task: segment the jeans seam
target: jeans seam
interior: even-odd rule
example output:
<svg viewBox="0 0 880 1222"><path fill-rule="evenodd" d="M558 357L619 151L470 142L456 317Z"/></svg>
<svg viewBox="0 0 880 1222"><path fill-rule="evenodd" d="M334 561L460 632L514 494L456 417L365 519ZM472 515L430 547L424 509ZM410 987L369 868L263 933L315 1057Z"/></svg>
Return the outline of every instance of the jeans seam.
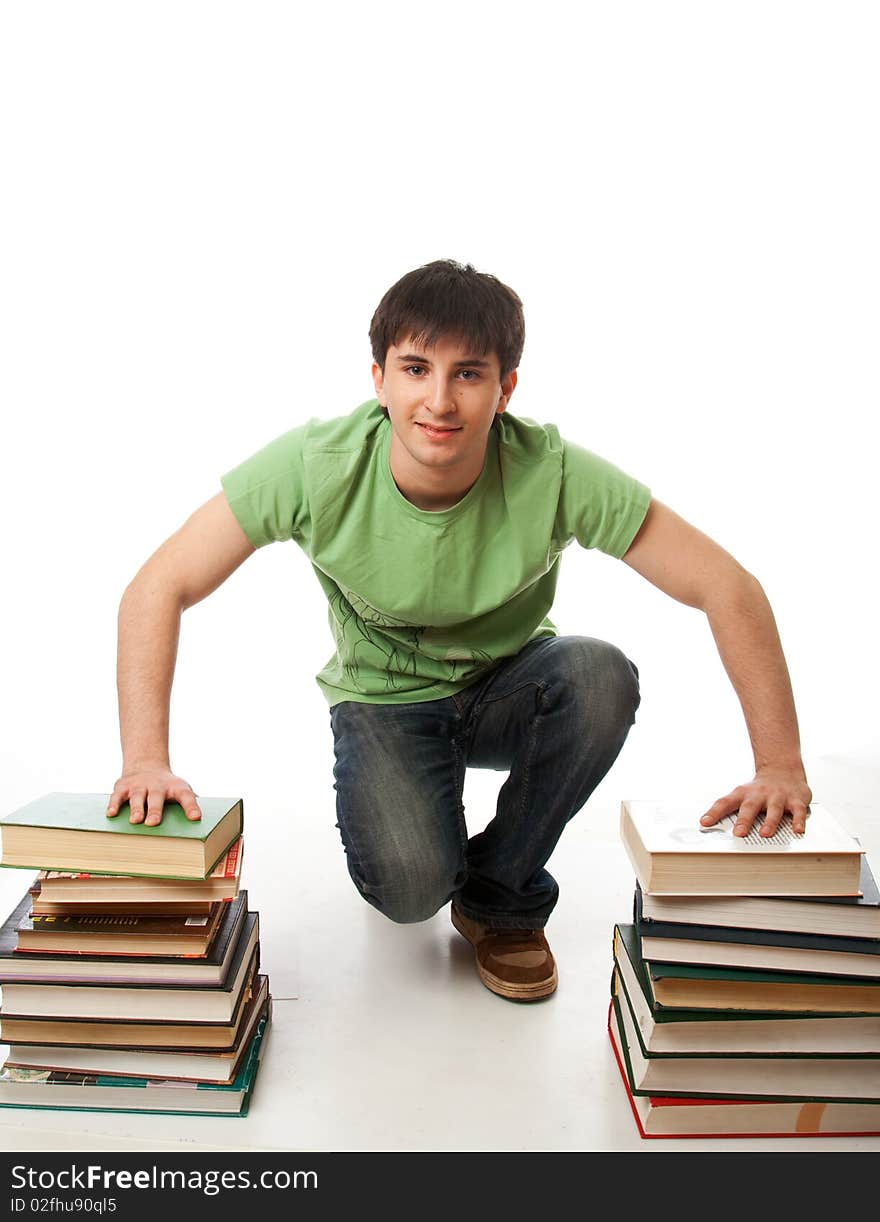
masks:
<svg viewBox="0 0 880 1222"><path fill-rule="evenodd" d="M519 685L511 689L495 695L491 693L481 698L472 713L472 719L488 704L514 696L525 688L531 686L535 687L542 691L546 688L545 682L532 679L524 679Z"/></svg>
<svg viewBox="0 0 880 1222"><path fill-rule="evenodd" d="M546 689L546 684L542 681L531 679L525 679L517 686L498 695L490 695L480 698L471 711L466 730L467 735L471 734L482 711L489 704L514 696L526 688L531 687L538 688L539 696Z"/></svg>
<svg viewBox="0 0 880 1222"><path fill-rule="evenodd" d="M538 690L537 703L537 710L532 721L523 771L523 781L520 802L519 817L522 824L527 802L527 797L531 780L531 767L537 740L538 726L542 716L544 700L547 684L540 681L535 684Z"/></svg>
<svg viewBox="0 0 880 1222"><path fill-rule="evenodd" d="M454 735L452 739L454 766L454 777L457 805L456 810L463 867L467 875L467 849L468 839L464 815L462 794L464 785L463 768L463 752L458 736Z"/></svg>

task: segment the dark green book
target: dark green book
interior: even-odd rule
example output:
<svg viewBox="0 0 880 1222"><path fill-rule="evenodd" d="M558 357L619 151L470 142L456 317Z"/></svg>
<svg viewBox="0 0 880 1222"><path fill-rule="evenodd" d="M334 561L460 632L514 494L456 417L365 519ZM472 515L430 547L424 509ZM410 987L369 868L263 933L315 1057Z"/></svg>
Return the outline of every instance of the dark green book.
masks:
<svg viewBox="0 0 880 1222"><path fill-rule="evenodd" d="M693 1056L727 1056L880 1056L880 1025L874 1016L850 1015L845 1016L753 1011L655 1008L646 965L640 956L636 931L632 925L617 925L614 939L614 964L636 1020L638 1036L645 1055Z"/></svg>
<svg viewBox="0 0 880 1222"><path fill-rule="evenodd" d="M653 1009L674 1008L742 1012L855 1015L880 1015L880 980L784 971L763 971L670 963L646 962L647 978Z"/></svg>
<svg viewBox="0 0 880 1222"><path fill-rule="evenodd" d="M161 825L151 826L129 823L130 806L126 802L114 818L105 816L110 794L70 793L55 792L46 795L0 819L1 865L29 869L186 879L205 879L243 829L243 801L239 798L198 796L202 820L190 821L178 803L165 803Z"/></svg>

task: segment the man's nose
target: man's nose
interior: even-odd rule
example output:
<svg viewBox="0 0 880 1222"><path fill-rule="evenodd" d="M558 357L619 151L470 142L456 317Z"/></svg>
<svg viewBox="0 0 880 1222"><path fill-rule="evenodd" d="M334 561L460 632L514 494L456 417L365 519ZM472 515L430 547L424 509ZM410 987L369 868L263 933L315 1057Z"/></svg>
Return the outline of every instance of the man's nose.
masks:
<svg viewBox="0 0 880 1222"><path fill-rule="evenodd" d="M438 414L453 411L455 407L453 391L448 379L441 375L434 373L425 385L425 406L432 412Z"/></svg>

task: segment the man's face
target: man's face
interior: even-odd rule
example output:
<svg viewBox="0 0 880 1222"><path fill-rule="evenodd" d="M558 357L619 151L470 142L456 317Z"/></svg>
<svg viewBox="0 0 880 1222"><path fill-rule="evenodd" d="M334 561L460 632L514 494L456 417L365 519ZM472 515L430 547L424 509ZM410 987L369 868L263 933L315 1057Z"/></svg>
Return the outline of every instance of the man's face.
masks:
<svg viewBox="0 0 880 1222"><path fill-rule="evenodd" d="M476 475L482 468L489 431L496 415L504 411L517 380L515 371L501 382L499 360L495 352L479 357L457 338L441 337L431 349L417 344L410 338L388 348L384 374L376 363L371 367L378 401L387 408L393 432L392 445L405 451L404 460L410 469L450 470L451 474L476 467Z"/></svg>

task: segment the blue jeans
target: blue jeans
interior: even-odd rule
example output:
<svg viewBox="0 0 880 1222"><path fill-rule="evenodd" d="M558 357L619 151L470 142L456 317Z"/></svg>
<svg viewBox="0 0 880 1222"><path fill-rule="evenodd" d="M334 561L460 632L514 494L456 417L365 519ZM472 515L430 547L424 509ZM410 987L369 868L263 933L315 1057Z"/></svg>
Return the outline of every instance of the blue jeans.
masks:
<svg viewBox="0 0 880 1222"><path fill-rule="evenodd" d="M544 925L558 899L558 885L545 866L568 820L580 809L616 760L634 720L640 699L637 668L613 645L592 638L565 636L534 640L467 688L445 699L394 705L343 701L330 709L336 760L334 768L338 823L352 879L364 899L395 922L414 922L427 919L453 897L464 915L493 927L539 928ZM510 771L498 795L496 814L484 830L468 838L462 798L466 766Z"/></svg>

